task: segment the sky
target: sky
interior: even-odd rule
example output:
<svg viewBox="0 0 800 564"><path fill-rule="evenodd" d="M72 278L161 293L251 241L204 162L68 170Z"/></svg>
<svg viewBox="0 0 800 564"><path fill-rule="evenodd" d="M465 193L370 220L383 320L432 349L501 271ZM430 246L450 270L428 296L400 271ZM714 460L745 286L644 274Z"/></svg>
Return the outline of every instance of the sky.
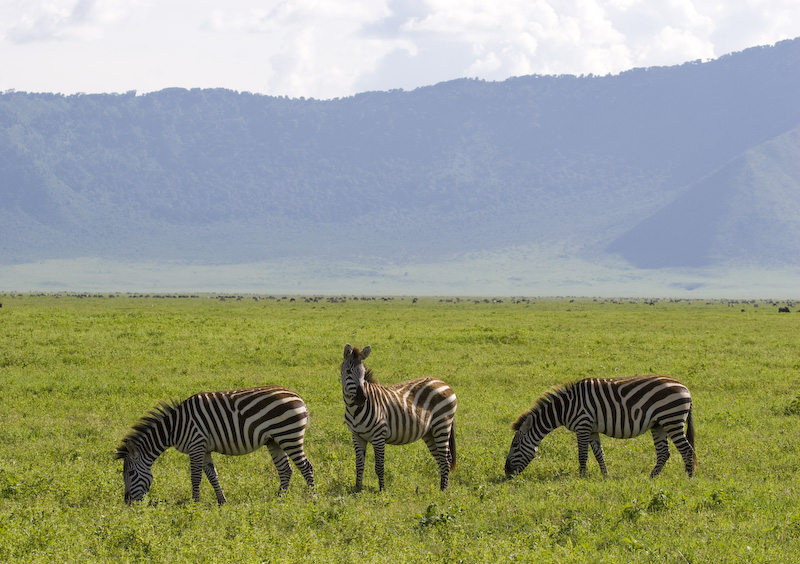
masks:
<svg viewBox="0 0 800 564"><path fill-rule="evenodd" d="M680 64L688 61L713 59L732 52L800 36L800 0L211 0L0 0L0 90L63 93L121 93L134 90L141 94L170 87L227 89L279 96L331 99L367 91L415 88L464 77L496 81L527 74L615 74L632 68Z"/></svg>

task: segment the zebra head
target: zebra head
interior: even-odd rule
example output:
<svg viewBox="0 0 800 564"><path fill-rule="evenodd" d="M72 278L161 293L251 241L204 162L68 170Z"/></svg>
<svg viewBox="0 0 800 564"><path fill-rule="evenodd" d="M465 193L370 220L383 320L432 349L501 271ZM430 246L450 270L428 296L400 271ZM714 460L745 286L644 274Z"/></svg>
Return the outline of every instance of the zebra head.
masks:
<svg viewBox="0 0 800 564"><path fill-rule="evenodd" d="M344 401L348 407L357 407L363 405L366 400L366 395L364 389L364 383L367 371L362 362L369 356L372 347L368 346L361 350L346 343L344 350L344 358L341 367L341 382Z"/></svg>
<svg viewBox="0 0 800 564"><path fill-rule="evenodd" d="M505 465L505 472L507 479L523 471L531 461L535 458L538 453L538 442L533 435L533 415L529 413L526 417L515 423L512 428L516 430Z"/></svg>
<svg viewBox="0 0 800 564"><path fill-rule="evenodd" d="M142 455L141 451L136 445L126 441L122 446L115 451L116 459L123 459L124 495L124 499L127 504L137 501L141 501L150 488L153 480L152 471L152 461L146 460Z"/></svg>

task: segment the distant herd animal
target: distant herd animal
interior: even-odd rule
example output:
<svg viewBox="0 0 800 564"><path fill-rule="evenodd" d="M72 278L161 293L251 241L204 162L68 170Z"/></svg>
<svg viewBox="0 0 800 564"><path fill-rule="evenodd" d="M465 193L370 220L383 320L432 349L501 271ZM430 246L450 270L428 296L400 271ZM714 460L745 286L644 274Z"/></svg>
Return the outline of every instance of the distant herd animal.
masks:
<svg viewBox="0 0 800 564"><path fill-rule="evenodd" d="M199 486L204 473L212 486L220 505L226 502L211 454L244 455L267 446L279 474L279 495L287 490L293 472L289 460L300 471L309 488L314 488L314 470L304 451L304 439L309 417L305 402L294 392L280 386L263 386L239 390L199 393L180 403L161 403L136 423L114 453L123 461L124 499L127 504L142 500L152 486L152 464L170 446L189 456L193 501L199 501ZM599 434L617 438L633 438L649 430L653 436L657 461L650 477L658 476L669 457L669 438L683 457L685 472L692 478L696 467L691 395L685 385L669 377L652 375L605 379L591 378L550 389L513 423L514 437L504 465L507 479L523 471L537 454L540 441L551 431L562 425L577 435L580 476L585 476L590 446L604 476L608 473ZM441 491L448 487L450 473L456 466L455 418L458 401L451 387L436 378L420 378L393 385L381 385L364 362L372 350L368 345L362 349L346 344L341 367L341 381L346 423L351 432L355 454L355 490L362 489L367 444L372 444L379 490L385 490L384 469L385 445L406 444L422 439L439 467Z"/></svg>

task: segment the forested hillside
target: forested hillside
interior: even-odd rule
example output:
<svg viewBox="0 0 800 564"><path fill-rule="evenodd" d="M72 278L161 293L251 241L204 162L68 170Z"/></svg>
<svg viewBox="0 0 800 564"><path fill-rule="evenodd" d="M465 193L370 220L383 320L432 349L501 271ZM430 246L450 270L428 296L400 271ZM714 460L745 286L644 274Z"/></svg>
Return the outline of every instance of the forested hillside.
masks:
<svg viewBox="0 0 800 564"><path fill-rule="evenodd" d="M292 99L221 90L172 89L146 94L73 95L7 92L0 97L0 263L11 264L51 258L101 257L125 260L178 259L212 263L242 263L286 257L345 256L352 251L397 262L524 245L552 246L599 259L613 252L639 267L702 266L722 261L800 261L800 173L800 39L722 57L665 68L636 69L614 76L526 76L495 83L463 79L409 91L371 92L336 100Z"/></svg>

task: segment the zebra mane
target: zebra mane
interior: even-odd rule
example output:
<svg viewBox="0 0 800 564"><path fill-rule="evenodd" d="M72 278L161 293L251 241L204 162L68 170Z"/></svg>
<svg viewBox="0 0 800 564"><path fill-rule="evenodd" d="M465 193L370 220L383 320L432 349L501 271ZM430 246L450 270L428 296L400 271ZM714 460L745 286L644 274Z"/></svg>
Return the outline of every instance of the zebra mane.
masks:
<svg viewBox="0 0 800 564"><path fill-rule="evenodd" d="M573 383L563 385L558 385L553 387L537 399L531 409L524 412L515 420L511 427L513 431L518 431L522 424L528 416L535 412L537 412L553 403L553 400L561 396L575 384Z"/></svg>
<svg viewBox="0 0 800 564"><path fill-rule="evenodd" d="M170 403L161 400L158 405L149 411L135 424L130 432L123 438L120 446L115 452L115 458L120 459L125 458L128 453L127 444L137 444L140 439L156 426L175 413L176 409L180 402L174 400Z"/></svg>
<svg viewBox="0 0 800 564"><path fill-rule="evenodd" d="M366 368L365 366L365 381L374 384L378 384L378 381L374 374L372 369L370 368Z"/></svg>

